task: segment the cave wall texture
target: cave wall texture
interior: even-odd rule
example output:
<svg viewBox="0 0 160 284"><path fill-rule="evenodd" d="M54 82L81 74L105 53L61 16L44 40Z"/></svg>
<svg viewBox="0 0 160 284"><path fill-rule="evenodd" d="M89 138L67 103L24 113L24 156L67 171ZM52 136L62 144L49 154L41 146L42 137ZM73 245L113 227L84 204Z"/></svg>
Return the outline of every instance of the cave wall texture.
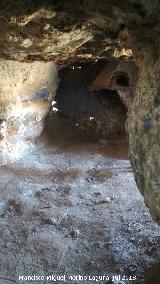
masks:
<svg viewBox="0 0 160 284"><path fill-rule="evenodd" d="M4 164L11 160L13 160L21 157L36 146L36 140L40 135L43 128L45 117L50 107L52 98L55 94L58 81L57 68L53 62L46 62L48 63L40 62L26 63L9 60L11 61L0 61L0 154L0 164Z"/></svg>
<svg viewBox="0 0 160 284"><path fill-rule="evenodd" d="M160 181L159 177L160 167L159 116L160 107L159 104L159 67L160 27L160 0L112 0L102 0L98 1L94 0L74 0L67 1L63 0L59 1L53 0L19 0L15 1L11 0L0 1L0 56L1 60L12 60L28 62L33 62L34 60L45 61L53 61L57 63L66 63L72 60L94 60L100 58L115 60L124 56L135 58L139 71L136 95L134 101L130 104L129 108L127 128L128 129L130 144L130 155L137 183L144 197L146 203L149 208L152 215L156 220L160 221ZM5 91L3 96L8 97Z"/></svg>
<svg viewBox="0 0 160 284"><path fill-rule="evenodd" d="M11 0L0 1L0 52L1 58L27 61L40 59L43 60L55 60L59 61L74 57L81 58L92 58L93 56L102 57L117 57L131 53L132 41L136 49L152 49L151 45L154 45L154 54L159 45L159 5L159 0L121 0L123 1L116 0L112 1L106 0L102 0L98 1L94 0L72 0L68 1L64 0L59 1L55 0L19 0L15 1ZM118 34L123 30L123 37L121 37L121 43L126 41L127 37L127 31L129 31L131 46L120 45ZM152 28L152 34L148 31Z"/></svg>
<svg viewBox="0 0 160 284"><path fill-rule="evenodd" d="M143 68L140 74L139 79L137 86L137 95L134 100L130 107L128 114L128 127L130 146L130 155L134 171L137 184L144 198L146 204L150 209L152 215L156 220L160 221L160 90L159 86L160 82L159 80L160 68L160 61L153 62L150 60L143 64Z"/></svg>

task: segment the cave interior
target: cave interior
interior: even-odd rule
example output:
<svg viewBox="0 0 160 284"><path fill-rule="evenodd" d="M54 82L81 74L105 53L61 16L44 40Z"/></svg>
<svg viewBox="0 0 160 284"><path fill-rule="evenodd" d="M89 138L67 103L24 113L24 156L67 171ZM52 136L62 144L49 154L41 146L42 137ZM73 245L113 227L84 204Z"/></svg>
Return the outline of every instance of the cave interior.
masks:
<svg viewBox="0 0 160 284"><path fill-rule="evenodd" d="M145 284L160 284L160 175L160 86L159 25L160 5L159 0L150 1L128 0L120 1L96 0L56 1L47 0L41 1L17 1L7 0L0 3L0 120L0 233L1 237L0 268L0 284L19 283L47 283L55 280L59 283L86 283Z"/></svg>

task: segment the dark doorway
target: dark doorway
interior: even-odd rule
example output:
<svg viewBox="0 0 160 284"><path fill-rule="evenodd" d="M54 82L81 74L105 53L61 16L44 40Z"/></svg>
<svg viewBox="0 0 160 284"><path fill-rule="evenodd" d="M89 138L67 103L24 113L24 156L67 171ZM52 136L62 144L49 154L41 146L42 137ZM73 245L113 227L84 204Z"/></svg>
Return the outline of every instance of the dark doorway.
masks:
<svg viewBox="0 0 160 284"><path fill-rule="evenodd" d="M130 87L130 80L127 73L123 72L115 72L112 78L111 82L113 82L110 84L115 85L117 85L121 87Z"/></svg>
<svg viewBox="0 0 160 284"><path fill-rule="evenodd" d="M69 66L61 69L59 73L60 81L57 92L57 94L52 103L53 107L51 111L53 117L53 121L58 119L62 119L70 125L77 131L82 134L86 137L90 137L95 140L102 138L107 138L119 135L126 135L125 128L125 124L127 113L127 109L121 100L117 91L108 89L104 89L95 91L91 91L88 87L91 82L92 82L99 71L99 65L87 64L82 64L79 66Z"/></svg>

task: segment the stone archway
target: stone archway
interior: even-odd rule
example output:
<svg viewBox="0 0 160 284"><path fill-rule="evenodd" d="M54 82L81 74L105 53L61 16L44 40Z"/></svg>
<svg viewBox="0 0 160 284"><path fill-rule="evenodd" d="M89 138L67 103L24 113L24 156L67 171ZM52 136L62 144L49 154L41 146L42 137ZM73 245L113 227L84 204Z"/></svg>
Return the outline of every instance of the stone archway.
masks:
<svg viewBox="0 0 160 284"><path fill-rule="evenodd" d="M122 88L120 87L126 88L130 87L130 79L127 73L122 71L118 71L114 73L111 79L110 83L110 87L113 88L113 87L116 88Z"/></svg>

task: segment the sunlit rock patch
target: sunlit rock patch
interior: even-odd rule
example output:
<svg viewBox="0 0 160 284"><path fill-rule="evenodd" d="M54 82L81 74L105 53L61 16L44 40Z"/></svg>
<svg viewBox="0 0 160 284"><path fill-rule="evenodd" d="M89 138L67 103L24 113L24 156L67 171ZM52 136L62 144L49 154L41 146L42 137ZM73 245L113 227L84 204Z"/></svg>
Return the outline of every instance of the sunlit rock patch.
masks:
<svg viewBox="0 0 160 284"><path fill-rule="evenodd" d="M9 160L13 160L21 157L36 146L36 140L40 135L43 128L43 123L51 103L52 98L55 93L57 86L57 73L55 63L42 63L38 62L28 63L21 63L13 61L1 61L0 64L0 107L1 111L0 116L1 121L0 130L1 139L0 144L0 164L6 163Z"/></svg>

